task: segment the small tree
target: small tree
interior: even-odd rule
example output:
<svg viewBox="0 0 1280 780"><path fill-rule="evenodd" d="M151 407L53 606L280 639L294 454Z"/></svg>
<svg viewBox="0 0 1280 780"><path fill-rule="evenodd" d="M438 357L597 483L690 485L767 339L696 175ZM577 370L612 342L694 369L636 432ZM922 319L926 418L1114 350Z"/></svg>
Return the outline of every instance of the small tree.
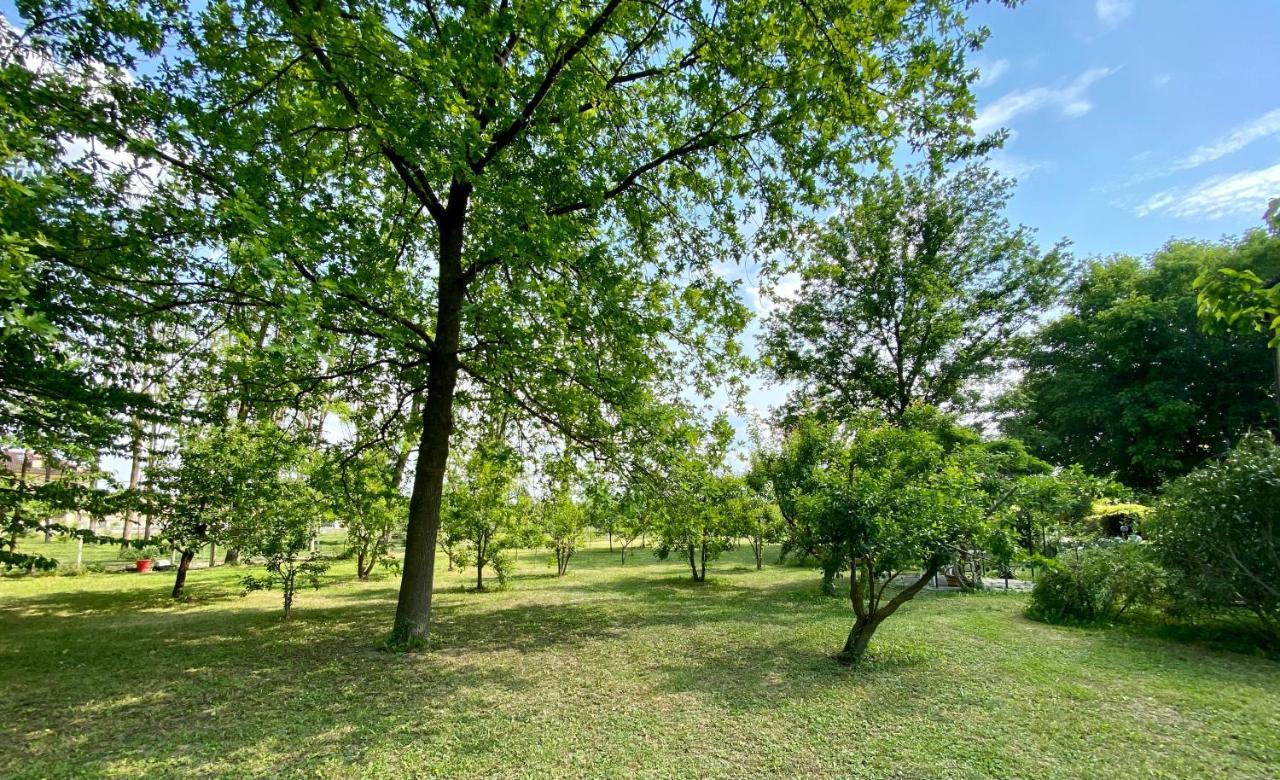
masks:
<svg viewBox="0 0 1280 780"><path fill-rule="evenodd" d="M314 588L320 587L320 577L330 565L323 557L307 552L317 529L318 519L314 507L319 497L300 480L282 480L276 487L270 503L243 528L233 528L232 533L235 543L246 554L265 558L266 577L246 576L242 581L246 592L269 589L279 585L282 591L284 618L288 620L299 581L309 584Z"/></svg>
<svg viewBox="0 0 1280 780"><path fill-rule="evenodd" d="M767 463L756 452L753 456L752 467L746 477L746 487L740 519L742 535L748 539L752 547L757 571L763 568L764 544L777 542L784 538L786 526L774 496Z"/></svg>
<svg viewBox="0 0 1280 780"><path fill-rule="evenodd" d="M1169 484L1148 524L1158 558L1171 574L1169 585L1174 594L1205 610L1222 611L1241 605L1253 612L1270 635L1280 639L1280 516L1280 448L1267 434L1255 433L1245 437L1223 460L1212 462Z"/></svg>
<svg viewBox="0 0 1280 780"><path fill-rule="evenodd" d="M659 540L655 555L663 561L675 553L687 562L694 582L705 582L707 563L718 558L722 552L733 549L737 539L737 520L746 489L742 478L726 473L724 456L733 434L726 419L720 416L704 435L689 430L690 445L686 452L675 454L665 485L660 486L661 502L657 516Z"/></svg>
<svg viewBox="0 0 1280 780"><path fill-rule="evenodd" d="M557 576L563 576L566 572L571 558L580 542L585 525L585 513L581 505L572 497L570 483L562 479L555 484L549 494L539 504L539 526L555 555L557 571Z"/></svg>
<svg viewBox="0 0 1280 780"><path fill-rule="evenodd" d="M172 596L181 597L190 565L201 548L225 541L240 549L261 540L259 524L279 524L274 515L291 500L288 492L300 479L306 450L302 442L269 421L252 424L231 422L211 428L190 428L180 432L176 460L157 470L157 485L164 498L163 536L180 555Z"/></svg>
<svg viewBox="0 0 1280 780"><path fill-rule="evenodd" d="M504 583L511 566L509 551L517 546L531 507L531 500L519 483L522 467L517 453L505 444L491 440L481 442L470 454L461 469L455 469L446 490L444 527L447 535L461 541L453 560L460 566L474 565L476 574L476 590L485 590L484 571L488 567L498 576L500 583Z"/></svg>
<svg viewBox="0 0 1280 780"><path fill-rule="evenodd" d="M864 416L847 428L806 420L787 438L782 458L798 452L815 464L793 489L799 531L807 548L818 551L827 570L848 570L849 593L855 620L838 659L850 665L861 660L877 627L925 587L961 540L973 537L983 517L982 492L974 475L960 467L956 452L936 431L913 425L915 415L910 409L902 427L888 426L876 418ZM917 572L908 585L888 596L897 576L912 571Z"/></svg>
<svg viewBox="0 0 1280 780"><path fill-rule="evenodd" d="M330 452L312 472L311 483L323 499L328 509L345 527L347 548L356 558L358 579L366 581L377 563L390 561L387 555L391 533L404 525L407 501L392 478L395 472L388 467L388 461L379 450L372 449L349 456L337 450Z"/></svg>

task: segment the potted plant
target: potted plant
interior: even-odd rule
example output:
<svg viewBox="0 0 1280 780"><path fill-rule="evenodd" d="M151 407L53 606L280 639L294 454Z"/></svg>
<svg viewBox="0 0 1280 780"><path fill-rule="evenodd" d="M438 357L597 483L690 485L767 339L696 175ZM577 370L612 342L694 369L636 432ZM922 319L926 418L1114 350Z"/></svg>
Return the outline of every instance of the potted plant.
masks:
<svg viewBox="0 0 1280 780"><path fill-rule="evenodd" d="M138 573L146 573L152 570L153 561L161 555L161 551L156 546L147 546L138 551L138 557L136 561L136 568Z"/></svg>

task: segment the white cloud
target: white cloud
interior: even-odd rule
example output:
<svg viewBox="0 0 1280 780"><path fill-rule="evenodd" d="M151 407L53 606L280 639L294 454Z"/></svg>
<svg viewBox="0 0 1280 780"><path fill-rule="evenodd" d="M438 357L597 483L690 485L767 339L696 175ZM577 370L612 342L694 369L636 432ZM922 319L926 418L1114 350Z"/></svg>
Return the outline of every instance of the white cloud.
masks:
<svg viewBox="0 0 1280 780"><path fill-rule="evenodd" d="M1197 167L1216 160L1237 151L1254 142L1280 133L1280 109L1275 109L1253 120L1237 126L1225 135L1208 144L1199 147L1186 157L1176 162L1173 167L1177 170L1185 170Z"/></svg>
<svg viewBox="0 0 1280 780"><path fill-rule="evenodd" d="M1139 217L1157 213L1182 218L1218 219L1228 215L1253 212L1261 214L1270 200L1280 194L1280 163L1268 168L1212 177L1190 187L1165 190L1154 195L1135 209Z"/></svg>
<svg viewBox="0 0 1280 780"><path fill-rule="evenodd" d="M992 61L984 61L976 63L979 71L979 76L975 86L979 87L990 87L995 85L1009 69L1011 63L1006 59L1000 59Z"/></svg>
<svg viewBox="0 0 1280 780"><path fill-rule="evenodd" d="M1040 87L1010 92L979 111L972 128L979 134L991 132L1005 125L1018 116L1051 107L1057 108L1062 115L1072 118L1088 113L1093 107L1086 94L1089 87L1099 80L1116 72L1117 68L1100 67L1087 70L1063 87Z"/></svg>
<svg viewBox="0 0 1280 780"><path fill-rule="evenodd" d="M1095 9L1098 19L1108 28L1114 27L1130 16L1134 8L1133 0L1096 0Z"/></svg>
<svg viewBox="0 0 1280 780"><path fill-rule="evenodd" d="M1157 89L1161 89L1169 84L1173 78L1171 73L1162 73L1152 77L1152 86Z"/></svg>
<svg viewBox="0 0 1280 780"><path fill-rule="evenodd" d="M1026 181L1035 171L1052 169L1053 165L1050 161L1030 159L1000 150L991 153L988 159L991 167L1002 175L1020 181Z"/></svg>

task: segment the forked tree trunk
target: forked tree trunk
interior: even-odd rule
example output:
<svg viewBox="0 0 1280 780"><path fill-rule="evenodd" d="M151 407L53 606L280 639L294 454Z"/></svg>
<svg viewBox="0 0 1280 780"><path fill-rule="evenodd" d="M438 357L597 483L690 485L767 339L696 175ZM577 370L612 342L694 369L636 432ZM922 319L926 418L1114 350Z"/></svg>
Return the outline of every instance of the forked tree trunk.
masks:
<svg viewBox="0 0 1280 780"><path fill-rule="evenodd" d="M883 619L870 616L866 617L859 616L855 620L854 625L839 656L842 661L851 664L855 663L863 657L871 639Z"/></svg>
<svg viewBox="0 0 1280 780"><path fill-rule="evenodd" d="M882 622L921 591L937 571L937 566L926 569L918 579L901 591L886 604L875 609L870 608L868 602L877 603L875 583L869 575L868 593L864 593L855 567L850 570L850 596L855 615L855 622L837 659L847 665L855 665L862 659L874 634Z"/></svg>
<svg viewBox="0 0 1280 780"><path fill-rule="evenodd" d="M176 575L174 586L171 593L172 598L179 598L182 594L188 571L195 555L195 549L183 550L180 560Z"/></svg>

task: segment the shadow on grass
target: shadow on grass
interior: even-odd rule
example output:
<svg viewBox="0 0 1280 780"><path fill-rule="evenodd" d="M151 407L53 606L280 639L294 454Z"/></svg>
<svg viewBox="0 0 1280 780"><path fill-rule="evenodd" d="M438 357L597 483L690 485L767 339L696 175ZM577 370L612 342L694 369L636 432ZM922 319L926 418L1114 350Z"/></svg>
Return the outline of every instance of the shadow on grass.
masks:
<svg viewBox="0 0 1280 780"><path fill-rule="evenodd" d="M537 589L475 594L439 593L433 612L433 648L426 653L399 655L378 650L398 588L394 579L362 583L312 605L301 599L292 622L281 622L278 605L241 607L231 577L191 583L197 598L229 600L213 609L163 609L168 589L149 583L125 590L40 593L0 609L0 687L13 693L0 700L1 776L119 775L121 766L168 775L192 774L216 765L239 775L285 773L333 774L335 764L357 774L374 750L380 755L428 754L446 768L460 756L490 754L512 715L494 702L517 696L525 718L560 690L562 668L596 664L606 673L634 664L647 691L687 691L732 714L759 710L852 684L885 687L897 675L913 677L909 691L933 690L930 649L909 639L878 637L865 664L848 671L831 658L844 635L828 633L833 622L848 629L848 601L820 596L815 580L759 581L717 568L706 584L695 584L671 567L639 567L612 577L540 578ZM957 598L952 594L927 594L902 614L937 598ZM430 774L424 765L409 774Z"/></svg>

